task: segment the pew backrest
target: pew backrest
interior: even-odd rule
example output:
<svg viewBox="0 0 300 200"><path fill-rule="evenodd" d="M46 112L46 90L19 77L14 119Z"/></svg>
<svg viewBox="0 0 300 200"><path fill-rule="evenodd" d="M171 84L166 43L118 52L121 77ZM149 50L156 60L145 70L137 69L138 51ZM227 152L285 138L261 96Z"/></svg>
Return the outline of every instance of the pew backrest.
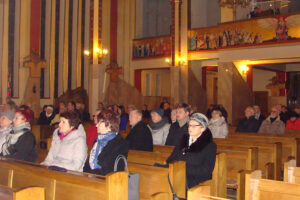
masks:
<svg viewBox="0 0 300 200"><path fill-rule="evenodd" d="M89 199L121 200L127 199L128 195L128 176L126 172L118 172L102 176L93 175L74 171L62 172L52 170L48 170L46 167L36 164L8 159L2 160L0 162L0 169L1 177L8 177L0 184L17 190L27 187L37 186L45 188L46 200L50 200L55 199L59 200L72 199L74 200L85 199L88 195ZM4 174L8 172L8 176Z"/></svg>

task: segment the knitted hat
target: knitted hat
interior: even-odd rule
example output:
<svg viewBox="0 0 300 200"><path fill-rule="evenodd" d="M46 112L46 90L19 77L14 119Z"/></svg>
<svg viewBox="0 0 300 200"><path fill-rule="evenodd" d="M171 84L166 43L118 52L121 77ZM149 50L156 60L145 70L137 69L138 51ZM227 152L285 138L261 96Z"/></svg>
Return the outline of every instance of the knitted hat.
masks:
<svg viewBox="0 0 300 200"><path fill-rule="evenodd" d="M6 110L6 111L0 113L0 117L5 116L6 117L11 121L13 121L14 115L15 117L15 112L14 112L10 110Z"/></svg>
<svg viewBox="0 0 300 200"><path fill-rule="evenodd" d="M155 113L159 115L161 117L165 116L164 115L164 110L160 108L156 108L158 109L154 109L150 112L153 113Z"/></svg>
<svg viewBox="0 0 300 200"><path fill-rule="evenodd" d="M202 125L200 126L202 126L206 129L208 125L208 120L206 116L204 114L200 113L195 113L193 114L192 114L189 120L189 121L193 120L196 121Z"/></svg>

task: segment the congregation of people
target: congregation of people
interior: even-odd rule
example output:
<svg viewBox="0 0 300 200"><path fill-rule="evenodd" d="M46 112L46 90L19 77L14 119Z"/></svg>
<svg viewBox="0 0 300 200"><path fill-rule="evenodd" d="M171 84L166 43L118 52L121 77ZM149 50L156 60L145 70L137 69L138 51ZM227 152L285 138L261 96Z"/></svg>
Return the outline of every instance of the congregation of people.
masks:
<svg viewBox="0 0 300 200"><path fill-rule="evenodd" d="M0 114L0 156L37 163L38 157L38 150L42 147L37 143L31 127L34 123L55 127L50 148L46 157L40 164L47 166L51 169L56 168L105 175L114 171L114 165L116 158L120 155L127 157L129 150L147 151L152 152L154 145L164 145L175 146L174 150L166 161L167 165L156 164L156 166L165 167L175 161L186 161L186 168L187 186L190 188L204 181L211 179L216 157L217 146L214 142L214 138L227 138L229 134L228 113L222 105L209 105L206 115L197 112L197 108L184 103L172 106L165 97L159 108L148 110L147 104L140 110L133 105L124 106L115 104L106 106L100 101L98 107L92 116L92 122L85 132L84 123L90 122L90 115L85 109L85 105L77 102L60 102L57 109L50 105L45 105L36 123L34 119L34 114L28 105L23 105L18 107L13 101L9 100ZM300 107L296 107L293 111L288 110L284 105L277 105L272 107L270 115L266 117L262 115L259 105L253 105L245 108L245 117L239 121L235 132L242 132L278 134L284 134L286 129L300 129ZM118 172L124 170L124 163L120 162L117 168Z"/></svg>

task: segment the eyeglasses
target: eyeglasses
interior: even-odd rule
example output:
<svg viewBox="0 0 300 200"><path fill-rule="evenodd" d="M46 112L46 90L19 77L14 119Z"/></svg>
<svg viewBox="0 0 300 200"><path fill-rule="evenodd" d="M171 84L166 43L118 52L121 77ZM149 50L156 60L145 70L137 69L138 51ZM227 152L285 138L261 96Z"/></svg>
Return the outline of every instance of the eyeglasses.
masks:
<svg viewBox="0 0 300 200"><path fill-rule="evenodd" d="M199 124L200 125L193 125L189 124L188 127L191 128L189 127L193 128L198 127L196 126L203 127Z"/></svg>
<svg viewBox="0 0 300 200"><path fill-rule="evenodd" d="M271 113L277 113L277 111L273 110L272 109Z"/></svg>

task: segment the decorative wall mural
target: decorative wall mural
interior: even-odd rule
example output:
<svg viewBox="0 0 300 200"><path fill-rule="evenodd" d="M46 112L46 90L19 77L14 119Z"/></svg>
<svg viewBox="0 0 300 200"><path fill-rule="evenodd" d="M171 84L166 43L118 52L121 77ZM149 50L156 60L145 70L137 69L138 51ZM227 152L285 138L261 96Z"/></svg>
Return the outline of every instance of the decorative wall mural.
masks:
<svg viewBox="0 0 300 200"><path fill-rule="evenodd" d="M197 29L189 30L189 51L207 50L214 49L227 48L241 46L247 46L260 45L271 44L284 43L296 41L299 42L300 40L300 14L296 14L294 15L280 16L263 18L257 19L246 20L235 22L219 24L218 26Z"/></svg>
<svg viewBox="0 0 300 200"><path fill-rule="evenodd" d="M139 58L156 57L166 57L171 55L171 37L169 36L165 36L161 37L149 38L141 39L137 39L133 41L133 59Z"/></svg>

